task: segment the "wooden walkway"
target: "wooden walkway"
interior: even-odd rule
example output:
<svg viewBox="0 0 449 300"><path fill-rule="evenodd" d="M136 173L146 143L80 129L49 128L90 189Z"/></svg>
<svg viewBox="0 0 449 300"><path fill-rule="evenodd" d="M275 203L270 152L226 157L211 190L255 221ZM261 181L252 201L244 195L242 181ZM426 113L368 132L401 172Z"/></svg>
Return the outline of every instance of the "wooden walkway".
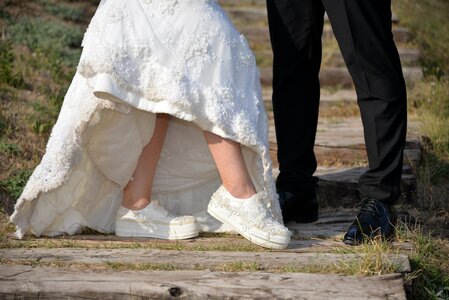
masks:
<svg viewBox="0 0 449 300"><path fill-rule="evenodd" d="M402 276L398 274L370 277L361 277L295 273L281 274L262 272L237 272L233 273L204 271L158 271L148 272L140 271L118 272L60 269L46 267L12 266L8 268L0 268L1 291L0 297L13 299L18 296L17 291L28 299L171 299L175 298L194 299L325 299L331 297L335 299L407 299L402 287L403 281Z"/></svg>
<svg viewBox="0 0 449 300"><path fill-rule="evenodd" d="M189 299L324 299L330 297L337 299L406 299L404 276L412 271L407 254L411 246L405 242L392 244L393 251L387 254L380 251L358 251L341 243L342 234L354 217L355 211L321 214L320 220L313 224L287 224L294 236L289 249L272 251L252 244L238 235L226 234L203 234L198 238L180 241L171 241L142 238L122 238L111 235L80 235L57 238L30 238L21 240L7 239L0 250L0 299L12 299L24 297L28 299L170 299L179 297Z"/></svg>

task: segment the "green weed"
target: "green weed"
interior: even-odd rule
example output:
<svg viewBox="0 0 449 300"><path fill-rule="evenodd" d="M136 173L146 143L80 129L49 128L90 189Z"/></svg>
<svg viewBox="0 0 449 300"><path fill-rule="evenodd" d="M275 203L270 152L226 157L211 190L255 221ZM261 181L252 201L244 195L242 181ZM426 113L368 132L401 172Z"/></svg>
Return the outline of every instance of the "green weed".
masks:
<svg viewBox="0 0 449 300"><path fill-rule="evenodd" d="M449 43L449 22L446 21L449 14L449 2L444 0L397 0L392 2L395 10L399 15L402 24L407 26L411 31L413 36L413 40L422 52L422 63L425 74L439 78L449 75L449 53L447 50Z"/></svg>
<svg viewBox="0 0 449 300"><path fill-rule="evenodd" d="M436 239L429 233L425 233L420 225L411 225L399 224L397 231L397 239L401 241L407 241L412 243L413 247L409 258L413 273L409 274L407 279L413 281L413 299L449 299L449 246L446 242Z"/></svg>
<svg viewBox="0 0 449 300"><path fill-rule="evenodd" d="M9 127L9 123L8 121L1 111L0 112L0 136L4 137L7 136L6 133L7 132Z"/></svg>
<svg viewBox="0 0 449 300"><path fill-rule="evenodd" d="M20 152L21 151L20 146L19 146L15 144L9 143L0 138L0 153L8 155L18 155Z"/></svg>
<svg viewBox="0 0 449 300"><path fill-rule="evenodd" d="M109 262L105 262L105 265L109 268L113 270L121 270L119 271L127 270L148 271L157 271L155 270L164 271L174 271L178 269L175 265L167 263L168 264L162 263L149 263L131 264L127 263Z"/></svg>
<svg viewBox="0 0 449 300"><path fill-rule="evenodd" d="M449 12L449 2L444 0L398 0L393 2L393 6L398 14L403 25L411 29L413 41L422 53L422 64L426 75L424 80L416 85L409 93L409 102L422 124L421 133L428 138L423 146L423 160L418 172L418 207L427 210L429 214L433 214L437 211L441 211L446 215L449 211L449 131L448 127L449 121L449 50L449 23L447 19Z"/></svg>
<svg viewBox="0 0 449 300"><path fill-rule="evenodd" d="M12 47L10 42L6 41L0 39L0 84L6 84L16 88L20 88L24 87L24 80L21 74L16 74L14 71L14 65L15 57L12 51Z"/></svg>
<svg viewBox="0 0 449 300"><path fill-rule="evenodd" d="M42 1L46 3L44 7L45 12L60 18L67 21L79 22L86 21L86 13L84 7L75 7L71 5L64 3L58 3L54 1Z"/></svg>
<svg viewBox="0 0 449 300"><path fill-rule="evenodd" d="M76 66L77 62L79 58L81 42L83 37L83 30L76 26L70 25L60 21L54 20L46 20L39 18L24 17L17 20L10 25L7 32L9 37L14 43L24 45L34 52L44 52L46 56L55 56L54 61L61 63L65 62L72 66Z"/></svg>
<svg viewBox="0 0 449 300"><path fill-rule="evenodd" d="M0 19L10 20L11 18L10 14L3 8L5 7L1 7L1 4L0 7Z"/></svg>
<svg viewBox="0 0 449 300"><path fill-rule="evenodd" d="M28 117L30 128L34 133L39 134L43 134L48 135L55 123L59 113L61 106L63 102L63 97L59 97L54 95L49 95L48 98L47 103L43 104L36 102L29 104L33 107L34 113Z"/></svg>
<svg viewBox="0 0 449 300"><path fill-rule="evenodd" d="M19 198L22 192L24 187L28 180L32 172L33 171L29 170L25 169L26 170L19 170L15 172L13 172L11 176L5 179L0 181L0 188L6 191L9 195L15 199Z"/></svg>
<svg viewBox="0 0 449 300"><path fill-rule="evenodd" d="M438 157L449 160L449 132L448 128L449 120L449 78L442 78L439 80L434 77L430 77L418 84L410 94L409 98L414 108L420 112L421 118L423 124L422 129L425 134L429 137L432 143L432 149L427 149L432 151Z"/></svg>
<svg viewBox="0 0 449 300"><path fill-rule="evenodd" d="M264 271L265 269L261 264L261 263L256 261L252 262L234 261L235 262L226 263L221 266L222 271L225 272L249 272Z"/></svg>

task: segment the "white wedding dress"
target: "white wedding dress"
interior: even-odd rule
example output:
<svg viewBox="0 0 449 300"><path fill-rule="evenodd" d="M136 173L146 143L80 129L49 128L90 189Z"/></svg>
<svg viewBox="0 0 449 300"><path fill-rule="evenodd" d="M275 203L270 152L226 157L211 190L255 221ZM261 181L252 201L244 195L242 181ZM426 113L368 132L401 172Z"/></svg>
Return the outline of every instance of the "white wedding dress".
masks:
<svg viewBox="0 0 449 300"><path fill-rule="evenodd" d="M238 142L242 145L245 160L257 190L268 193L266 203L276 220L282 220L273 181L269 154L267 122L256 63L245 38L237 32L222 9L213 0L102 0L89 26L83 41L83 51L76 74L65 98L58 120L54 127L40 165L35 169L18 201L11 219L17 228L16 236L21 237L28 232L38 235L76 234L86 226L105 233L113 233L116 213L121 202L122 192L132 175L143 147L150 141L154 129L156 113L166 113L172 116L154 181L152 199L158 199L163 206L176 214L196 216L202 231L225 231L227 228L207 214L206 208L212 194L220 186L220 179L202 133L206 130Z"/></svg>

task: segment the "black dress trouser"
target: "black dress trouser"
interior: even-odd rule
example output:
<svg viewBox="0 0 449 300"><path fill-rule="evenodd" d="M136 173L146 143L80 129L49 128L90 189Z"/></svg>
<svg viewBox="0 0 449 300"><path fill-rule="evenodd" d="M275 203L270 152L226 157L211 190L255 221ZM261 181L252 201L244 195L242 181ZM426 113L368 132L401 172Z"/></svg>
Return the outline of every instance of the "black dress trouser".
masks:
<svg viewBox="0 0 449 300"><path fill-rule="evenodd" d="M393 203L399 196L407 122L406 91L399 55L393 40L391 18L391 0L267 0L270 35L274 55L273 72L273 106L278 146L278 157L280 173L276 183L278 188L293 192L304 193L314 188L317 179L312 175L316 170L317 164L313 149L316 135L320 95L319 74L322 51L321 39L323 28L324 11L327 13L344 59L355 85L364 129L364 134L370 169L362 175L359 181L359 190L362 194L387 203Z"/></svg>

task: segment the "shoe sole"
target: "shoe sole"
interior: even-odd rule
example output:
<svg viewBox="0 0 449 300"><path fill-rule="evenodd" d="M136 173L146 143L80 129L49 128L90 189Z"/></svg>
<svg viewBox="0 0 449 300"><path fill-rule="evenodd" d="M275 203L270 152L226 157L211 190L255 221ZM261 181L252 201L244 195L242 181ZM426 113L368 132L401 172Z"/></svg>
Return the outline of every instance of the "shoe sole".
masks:
<svg viewBox="0 0 449 300"><path fill-rule="evenodd" d="M220 209L215 210L212 206L208 206L207 211L211 216L215 218L221 222L230 226L241 235L247 239L251 242L260 246L273 249L286 249L288 246L290 241L290 237L287 238L279 236L279 241L277 242L271 241L259 236L255 234L252 234L245 230L243 230L233 225L233 223L228 220L228 218L220 213Z"/></svg>
<svg viewBox="0 0 449 300"><path fill-rule="evenodd" d="M115 231L115 235L121 237L144 237L162 239L170 240L174 240L187 239L195 237L199 235L199 227L196 223L180 225L168 225L161 223L149 223L130 221L116 221Z"/></svg>
<svg viewBox="0 0 449 300"><path fill-rule="evenodd" d="M344 238L342 242L347 245L350 246L356 246L375 239L380 237L382 241L385 241L390 242L394 241L395 236L395 232L394 231L387 235L381 235L381 234L370 236L365 236L360 239L350 238L348 237Z"/></svg>
<svg viewBox="0 0 449 300"><path fill-rule="evenodd" d="M375 239L376 238L381 237L382 242L383 241L390 242L394 241L394 236L385 236L377 235L379 236L369 237L363 238L362 240L358 240L349 238L343 239L343 243L349 246L355 246L363 244L363 243L371 241Z"/></svg>
<svg viewBox="0 0 449 300"><path fill-rule="evenodd" d="M355 246L360 244L363 242L358 242L354 239L347 238L343 240L343 243L349 246Z"/></svg>

